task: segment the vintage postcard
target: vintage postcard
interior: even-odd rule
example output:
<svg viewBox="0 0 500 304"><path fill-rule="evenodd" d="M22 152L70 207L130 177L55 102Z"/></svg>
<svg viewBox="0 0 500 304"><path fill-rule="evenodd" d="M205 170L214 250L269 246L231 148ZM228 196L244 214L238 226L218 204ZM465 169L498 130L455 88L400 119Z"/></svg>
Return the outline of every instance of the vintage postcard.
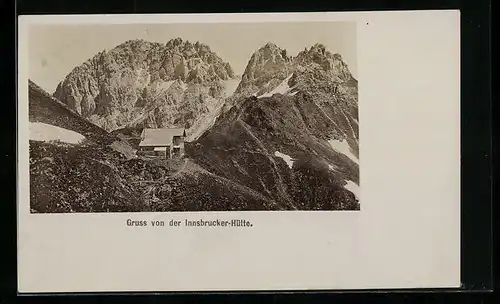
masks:
<svg viewBox="0 0 500 304"><path fill-rule="evenodd" d="M19 291L25 292L149 291L354 289L412 287L447 287L459 285L459 186L458 155L459 14L453 11L414 12L160 15L19 16L18 148L19 156Z"/></svg>
<svg viewBox="0 0 500 304"><path fill-rule="evenodd" d="M290 210L359 210L359 170L358 93L355 22L305 23L223 24L54 25L37 26L31 29L29 100L30 157L30 208L33 213L111 212ZM69 41L74 42L70 49L59 49Z"/></svg>

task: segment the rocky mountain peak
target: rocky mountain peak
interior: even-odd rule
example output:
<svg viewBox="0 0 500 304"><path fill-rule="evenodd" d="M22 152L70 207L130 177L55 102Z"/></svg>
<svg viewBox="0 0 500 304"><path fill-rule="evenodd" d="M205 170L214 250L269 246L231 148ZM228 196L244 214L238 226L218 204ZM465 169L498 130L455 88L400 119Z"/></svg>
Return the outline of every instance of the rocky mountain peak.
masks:
<svg viewBox="0 0 500 304"><path fill-rule="evenodd" d="M265 45L260 48L254 53L252 57L257 58L263 60L272 60L275 62L279 62L283 61L287 62L291 61L292 57L288 56L287 53L286 49L281 48L275 44L271 42L267 42Z"/></svg>
<svg viewBox="0 0 500 304"><path fill-rule="evenodd" d="M284 60L289 59L286 54L286 50L281 48L275 44L271 42L267 42L264 46L260 48L257 52L263 54L265 58L266 57L273 56L273 54L277 54L281 55L279 57L283 58Z"/></svg>
<svg viewBox="0 0 500 304"><path fill-rule="evenodd" d="M357 82L351 74L347 65L343 60L340 54L335 54L329 51L324 44L318 43L306 48L295 57L287 56L286 51L271 43L267 43L253 54L248 63L237 91L231 100L227 101L223 111L227 111L236 105L240 104L245 97L256 96L258 101L271 97L278 99L282 97L291 98L309 98L315 101L317 107L321 108L327 120L337 126L331 130L332 136L357 141L357 130L355 126L357 121L357 105L358 93Z"/></svg>
<svg viewBox="0 0 500 304"><path fill-rule="evenodd" d="M271 87L275 86L288 76L291 71L292 66L292 57L288 55L286 50L279 47L273 43L269 42L253 53L242 76L241 82L236 91L236 93L251 93L247 95L258 94L263 90L266 90Z"/></svg>
<svg viewBox="0 0 500 304"><path fill-rule="evenodd" d="M130 39L117 46L117 48L129 46L134 46L145 44L154 44L151 42L147 41L143 39Z"/></svg>
<svg viewBox="0 0 500 304"><path fill-rule="evenodd" d="M294 59L294 64L299 67L300 70L316 70L321 73L326 72L330 78L334 78L334 82L343 82L351 80L352 76L347 65L343 60L340 54L334 54L327 50L325 46L321 43L317 43L311 47L300 52Z"/></svg>
<svg viewBox="0 0 500 304"><path fill-rule="evenodd" d="M224 61L205 44L174 38L164 44L140 39L129 40L108 51L102 51L81 65L76 67L59 83L54 96L84 117L105 129L111 131L134 124L151 124L157 127L168 127L173 124L192 125L204 113L208 111L215 99L220 98L224 93L222 82L228 81L234 78L234 73L229 63Z"/></svg>
<svg viewBox="0 0 500 304"><path fill-rule="evenodd" d="M323 54L327 51L325 46L324 45L320 43L318 43L314 44L310 49L310 52L319 52Z"/></svg>
<svg viewBox="0 0 500 304"><path fill-rule="evenodd" d="M347 65L343 60L340 54L333 53L328 50L324 44L318 43L306 48L295 57L288 55L286 50L281 48L272 42L268 42L263 46L253 53L242 76L242 79L236 91L237 95L248 96L254 95L259 96L263 96L267 93L272 94L276 91L280 91L279 87L286 88L294 87L298 90L306 91L310 92L320 90L330 93L335 92L343 92L342 90L337 91L336 84L345 83L349 86L355 85L355 81L351 74ZM352 93L357 92L355 89ZM283 83L286 79L287 83Z"/></svg>

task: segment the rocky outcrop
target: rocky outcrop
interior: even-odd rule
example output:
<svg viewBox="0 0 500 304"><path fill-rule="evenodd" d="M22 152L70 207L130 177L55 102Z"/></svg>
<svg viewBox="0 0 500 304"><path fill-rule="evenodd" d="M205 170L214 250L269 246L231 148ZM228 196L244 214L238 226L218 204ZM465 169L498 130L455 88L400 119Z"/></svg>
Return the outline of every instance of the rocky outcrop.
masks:
<svg viewBox="0 0 500 304"><path fill-rule="evenodd" d="M271 43L268 43L254 53L249 61L235 94L226 101L222 112L226 112L246 98L251 96L262 97L269 97L274 94L289 95L294 95L300 92L309 96L314 102L314 106L319 108L323 114L335 127L329 130L329 136L337 140L348 140L357 154L359 137L358 126L358 86L357 81L352 75L347 65L343 60L340 54L334 54L327 50L325 46L319 43L303 50L294 57L287 55L286 51Z"/></svg>
<svg viewBox="0 0 500 304"><path fill-rule="evenodd" d="M83 116L108 131L130 126L147 127L161 127L182 126L189 128L204 114L208 112L212 103L225 97L223 82L234 78L234 74L230 65L215 54L208 46L198 42L194 43L177 38L171 40L165 44L153 43L142 40L127 41L111 50L101 52L73 70L57 87L54 96Z"/></svg>
<svg viewBox="0 0 500 304"><path fill-rule="evenodd" d="M268 43L253 53L242 76L241 82L235 92L236 94L251 95L260 95L270 90L275 87L291 73L293 72L292 57L288 56L286 50L280 48L272 43Z"/></svg>
<svg viewBox="0 0 500 304"><path fill-rule="evenodd" d="M360 207L356 191L348 187L359 184L359 169L356 157L349 158L345 151L336 151L331 144L336 128L335 122L329 119L311 96L304 93L298 93L292 96L278 94L268 97L250 97L242 101L220 116L215 125L193 144L187 152L194 161L214 174L248 187L274 203L274 208L281 210L359 210Z"/></svg>
<svg viewBox="0 0 500 304"><path fill-rule="evenodd" d="M315 103L322 111L327 119L331 121L336 127L332 129L331 136L338 140L345 140L349 141L354 150L358 153L359 130L358 125L358 86L357 81L350 72L347 65L342 59L341 54L333 54L326 50L322 44L317 44L301 52L294 58L295 70L288 83L290 87L293 87L295 92L302 92L310 96Z"/></svg>

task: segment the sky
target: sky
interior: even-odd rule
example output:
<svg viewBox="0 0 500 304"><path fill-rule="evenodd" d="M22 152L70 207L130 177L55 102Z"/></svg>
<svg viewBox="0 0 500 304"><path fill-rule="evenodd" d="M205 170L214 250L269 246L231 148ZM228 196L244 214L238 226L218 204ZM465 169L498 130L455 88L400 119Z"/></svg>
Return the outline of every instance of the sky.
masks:
<svg viewBox="0 0 500 304"><path fill-rule="evenodd" d="M295 56L302 50L318 43L324 44L328 50L334 53L339 53L347 64L353 76L357 78L356 24L352 22L311 22L275 23L210 23L202 24L198 23L184 24L175 23L163 24L101 24L79 25L41 24L31 25L29 31L29 78L49 93L54 92L58 84L74 68L92 57L100 51L109 50L128 40L135 39L142 39L153 42L165 43L170 40L178 37L193 42L198 41L208 45L217 55L230 64L237 75L242 74L253 52L257 50L268 42L273 42L281 48L286 49L288 54Z"/></svg>

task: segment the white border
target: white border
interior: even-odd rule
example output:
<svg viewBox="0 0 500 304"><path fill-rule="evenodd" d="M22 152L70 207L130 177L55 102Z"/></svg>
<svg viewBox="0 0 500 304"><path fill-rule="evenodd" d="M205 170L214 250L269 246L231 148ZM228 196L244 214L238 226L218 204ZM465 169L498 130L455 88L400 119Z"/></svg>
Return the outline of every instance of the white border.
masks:
<svg viewBox="0 0 500 304"><path fill-rule="evenodd" d="M19 292L145 291L261 290L350 289L435 287L458 287L460 283L459 160L459 11L406 11L396 12L258 14L231 14L40 16L19 16L19 25L18 184L19 215L18 248ZM75 24L255 22L292 22L321 21L358 21L358 78L359 84L361 212L278 212L174 213L33 215L29 213L28 122L27 100L28 56L28 26L39 24ZM143 219L200 218L243 218L253 221L255 227L244 230L179 229L158 231L130 229L124 225L125 218Z"/></svg>

